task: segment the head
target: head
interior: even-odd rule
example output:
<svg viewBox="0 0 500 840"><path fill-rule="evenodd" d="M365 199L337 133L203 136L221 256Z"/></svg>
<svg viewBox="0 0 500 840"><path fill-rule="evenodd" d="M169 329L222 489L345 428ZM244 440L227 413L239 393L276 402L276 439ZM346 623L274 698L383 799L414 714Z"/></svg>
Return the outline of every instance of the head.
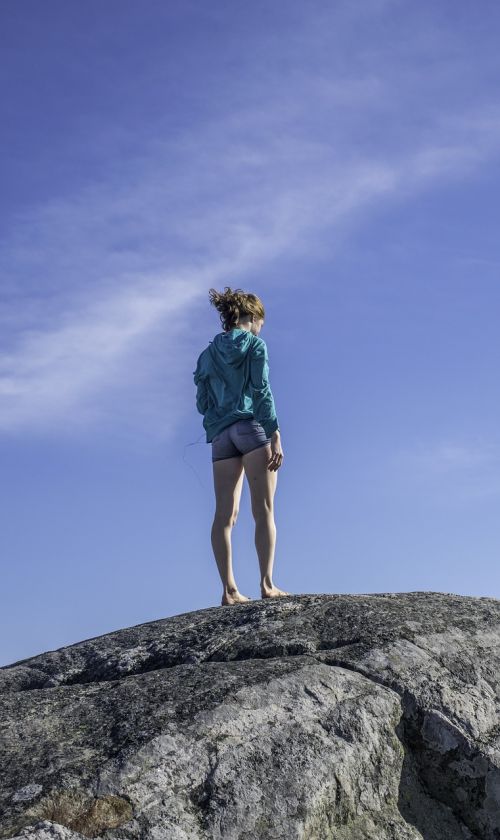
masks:
<svg viewBox="0 0 500 840"><path fill-rule="evenodd" d="M255 335L259 334L265 319L265 312L261 300L254 294L245 292L240 289L233 290L226 286L224 292L220 293L213 289L208 290L210 302L219 311L221 323L224 331L228 332L235 327L248 330Z"/></svg>

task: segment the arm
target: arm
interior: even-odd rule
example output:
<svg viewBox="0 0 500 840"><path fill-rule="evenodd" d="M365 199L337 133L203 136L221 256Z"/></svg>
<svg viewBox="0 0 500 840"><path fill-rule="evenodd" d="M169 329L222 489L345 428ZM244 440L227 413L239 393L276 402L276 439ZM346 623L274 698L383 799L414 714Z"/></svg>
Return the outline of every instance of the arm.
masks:
<svg viewBox="0 0 500 840"><path fill-rule="evenodd" d="M263 427L268 438L279 428L273 396L270 385L267 346L263 339L258 339L250 349L250 387L253 403L254 417Z"/></svg>
<svg viewBox="0 0 500 840"><path fill-rule="evenodd" d="M206 385L204 380L199 380L197 385L196 404L197 409L199 413L204 414L206 413L208 406L208 398Z"/></svg>
<svg viewBox="0 0 500 840"><path fill-rule="evenodd" d="M205 414L208 407L208 395L205 378L201 377L199 362L198 362L196 370L193 372L194 376L194 383L197 387L196 400L196 405L197 409L200 414Z"/></svg>

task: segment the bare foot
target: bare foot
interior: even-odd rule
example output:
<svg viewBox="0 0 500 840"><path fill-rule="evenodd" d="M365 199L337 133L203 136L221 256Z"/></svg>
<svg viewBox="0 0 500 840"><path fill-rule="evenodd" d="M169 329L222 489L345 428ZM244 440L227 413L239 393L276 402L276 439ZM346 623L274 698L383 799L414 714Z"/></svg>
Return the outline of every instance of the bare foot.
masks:
<svg viewBox="0 0 500 840"><path fill-rule="evenodd" d="M251 599L243 595L237 590L232 590L229 592L224 591L222 599L221 605L230 605L247 602L251 600Z"/></svg>
<svg viewBox="0 0 500 840"><path fill-rule="evenodd" d="M270 587L266 587L261 585L261 592L262 598L267 598L278 597L282 596L291 595L292 593L287 592L280 589L274 586Z"/></svg>

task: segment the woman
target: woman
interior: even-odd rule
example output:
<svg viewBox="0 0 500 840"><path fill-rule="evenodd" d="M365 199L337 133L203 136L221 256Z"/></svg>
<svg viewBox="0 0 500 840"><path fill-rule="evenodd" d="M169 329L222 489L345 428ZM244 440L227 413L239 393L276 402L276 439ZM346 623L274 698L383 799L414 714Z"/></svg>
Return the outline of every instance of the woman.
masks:
<svg viewBox="0 0 500 840"><path fill-rule="evenodd" d="M255 544L259 560L261 597L268 598L292 594L273 586L272 577L276 538L273 503L277 482L277 472L283 461L280 432L268 376L269 372L267 346L259 336L265 317L263 304L256 295L226 287L222 294L211 288L209 294L210 303L219 311L223 329L199 356L193 378L197 388L196 404L198 411L204 415L203 424L206 431L206 442L211 442L216 508L211 534L211 542L223 586L222 605L238 604L252 600L238 592L232 568L231 530L236 521L245 473L250 487L252 512L255 522Z"/></svg>

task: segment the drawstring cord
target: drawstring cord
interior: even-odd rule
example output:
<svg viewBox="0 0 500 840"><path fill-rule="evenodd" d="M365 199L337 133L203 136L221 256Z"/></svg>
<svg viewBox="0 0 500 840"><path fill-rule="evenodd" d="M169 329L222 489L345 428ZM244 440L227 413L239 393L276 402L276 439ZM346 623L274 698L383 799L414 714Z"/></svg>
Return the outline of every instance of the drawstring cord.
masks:
<svg viewBox="0 0 500 840"><path fill-rule="evenodd" d="M205 434L206 433L202 433L198 439L194 442L186 444L184 447L183 459L186 464L191 468L196 475L201 485L205 490L207 489L201 480L197 472L194 468L186 459L184 455L186 447L189 446L198 444L200 442L200 438L204 436Z"/></svg>

